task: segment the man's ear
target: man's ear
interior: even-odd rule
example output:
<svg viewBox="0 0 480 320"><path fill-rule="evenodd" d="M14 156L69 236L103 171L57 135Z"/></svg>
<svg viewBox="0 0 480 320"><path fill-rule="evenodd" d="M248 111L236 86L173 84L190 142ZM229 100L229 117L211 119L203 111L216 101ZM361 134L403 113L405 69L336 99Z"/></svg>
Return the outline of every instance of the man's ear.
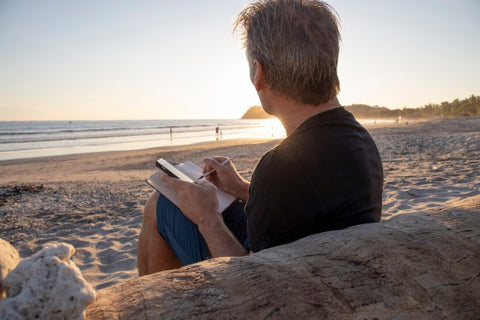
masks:
<svg viewBox="0 0 480 320"><path fill-rule="evenodd" d="M251 75L252 80L251 78L253 84L257 91L257 92L262 90L266 87L265 82L265 78L263 66L261 64L258 60L254 60L253 63L253 71Z"/></svg>

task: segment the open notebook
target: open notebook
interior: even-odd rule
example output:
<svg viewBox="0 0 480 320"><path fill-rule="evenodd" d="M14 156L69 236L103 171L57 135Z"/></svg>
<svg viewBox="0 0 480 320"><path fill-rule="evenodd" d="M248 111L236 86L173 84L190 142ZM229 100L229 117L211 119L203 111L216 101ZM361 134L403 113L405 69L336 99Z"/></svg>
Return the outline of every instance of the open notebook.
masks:
<svg viewBox="0 0 480 320"><path fill-rule="evenodd" d="M160 176L163 174L161 170L151 175L146 182L166 197L176 205L178 206L178 198L175 190L171 189L161 181ZM194 181L202 175L202 169L191 161L187 161L173 166L179 170ZM222 212L232 204L236 199L233 195L227 193L217 188L217 196L219 207L220 212Z"/></svg>

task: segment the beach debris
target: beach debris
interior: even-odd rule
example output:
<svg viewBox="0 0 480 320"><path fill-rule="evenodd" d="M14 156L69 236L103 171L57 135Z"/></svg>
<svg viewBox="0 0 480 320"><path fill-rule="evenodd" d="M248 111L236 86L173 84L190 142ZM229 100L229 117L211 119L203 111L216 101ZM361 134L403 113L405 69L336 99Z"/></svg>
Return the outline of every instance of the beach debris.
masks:
<svg viewBox="0 0 480 320"><path fill-rule="evenodd" d="M416 198L418 195L418 194L412 191L407 191L407 194L412 197Z"/></svg>
<svg viewBox="0 0 480 320"><path fill-rule="evenodd" d="M9 319L15 320L20 319L84 319L84 309L95 300L96 294L92 287L86 282L77 266L70 258L76 252L72 245L65 243L51 243L32 256L20 261L14 270L9 272L3 283L6 289L7 297L0 301L0 320Z"/></svg>
<svg viewBox="0 0 480 320"><path fill-rule="evenodd" d="M4 287L3 282L9 272L15 268L20 261L20 257L18 251L8 242L0 238L0 300L6 296L6 292Z"/></svg>
<svg viewBox="0 0 480 320"><path fill-rule="evenodd" d="M2 206L6 204L10 198L16 199L20 197L24 194L33 193L37 193L41 192L45 190L45 188L43 184L39 184L41 185L29 185L9 186L0 188L0 206Z"/></svg>

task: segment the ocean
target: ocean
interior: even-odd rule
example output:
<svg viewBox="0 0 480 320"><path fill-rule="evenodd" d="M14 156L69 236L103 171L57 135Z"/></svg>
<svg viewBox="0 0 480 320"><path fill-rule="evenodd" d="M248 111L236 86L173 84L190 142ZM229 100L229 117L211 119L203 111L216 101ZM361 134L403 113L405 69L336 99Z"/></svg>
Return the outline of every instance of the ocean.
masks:
<svg viewBox="0 0 480 320"><path fill-rule="evenodd" d="M210 141L240 138L281 138L286 134L277 119L264 119L254 120L234 119L220 120L141 120L113 121L8 121L0 121L0 160L9 160L97 152L144 149L165 146L183 145Z"/></svg>

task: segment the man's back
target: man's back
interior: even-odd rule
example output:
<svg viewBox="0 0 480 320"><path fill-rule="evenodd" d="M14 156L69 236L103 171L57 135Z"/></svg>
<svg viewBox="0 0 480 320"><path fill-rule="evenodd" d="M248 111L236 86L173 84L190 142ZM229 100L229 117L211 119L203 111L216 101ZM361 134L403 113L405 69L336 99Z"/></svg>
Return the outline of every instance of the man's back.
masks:
<svg viewBox="0 0 480 320"><path fill-rule="evenodd" d="M346 227L354 224L378 221L380 217L383 176L381 162L375 144L369 135L339 103L337 96L340 90L337 68L340 36L338 20L334 11L326 2L315 0L259 0L249 4L239 15L234 28L242 32L250 71L250 78L265 111L277 117L282 123L288 136L285 140L263 157L254 173L250 184L241 177L232 165L222 165L220 157L205 159L205 171L216 170L206 178L217 187L247 202L245 209L233 210L233 205L223 213L218 212L218 203L215 198L215 188L208 184L190 184L177 179L164 177L167 184L177 191L179 207L171 206L159 197L153 196L147 204L139 245L139 265L154 265L146 273L162 270L158 265L168 263L168 268L200 261L208 257L235 256L292 241L313 233ZM147 255L146 248L156 248L161 254ZM230 221L238 222L239 228L230 227ZM184 256L181 262L174 256ZM160 234L153 229L158 225ZM153 211L155 200L158 208ZM182 229L176 221L182 221ZM246 228L248 239L244 238Z"/></svg>
<svg viewBox="0 0 480 320"><path fill-rule="evenodd" d="M273 149L264 155L252 177L250 193L246 208L248 220L248 234L250 250L257 251L269 247L293 241L308 235L328 230L340 229L356 224L380 221L382 202L383 171L380 157L374 142L366 130L356 122L352 115L343 108L337 108L317 115L305 121L290 135Z"/></svg>

